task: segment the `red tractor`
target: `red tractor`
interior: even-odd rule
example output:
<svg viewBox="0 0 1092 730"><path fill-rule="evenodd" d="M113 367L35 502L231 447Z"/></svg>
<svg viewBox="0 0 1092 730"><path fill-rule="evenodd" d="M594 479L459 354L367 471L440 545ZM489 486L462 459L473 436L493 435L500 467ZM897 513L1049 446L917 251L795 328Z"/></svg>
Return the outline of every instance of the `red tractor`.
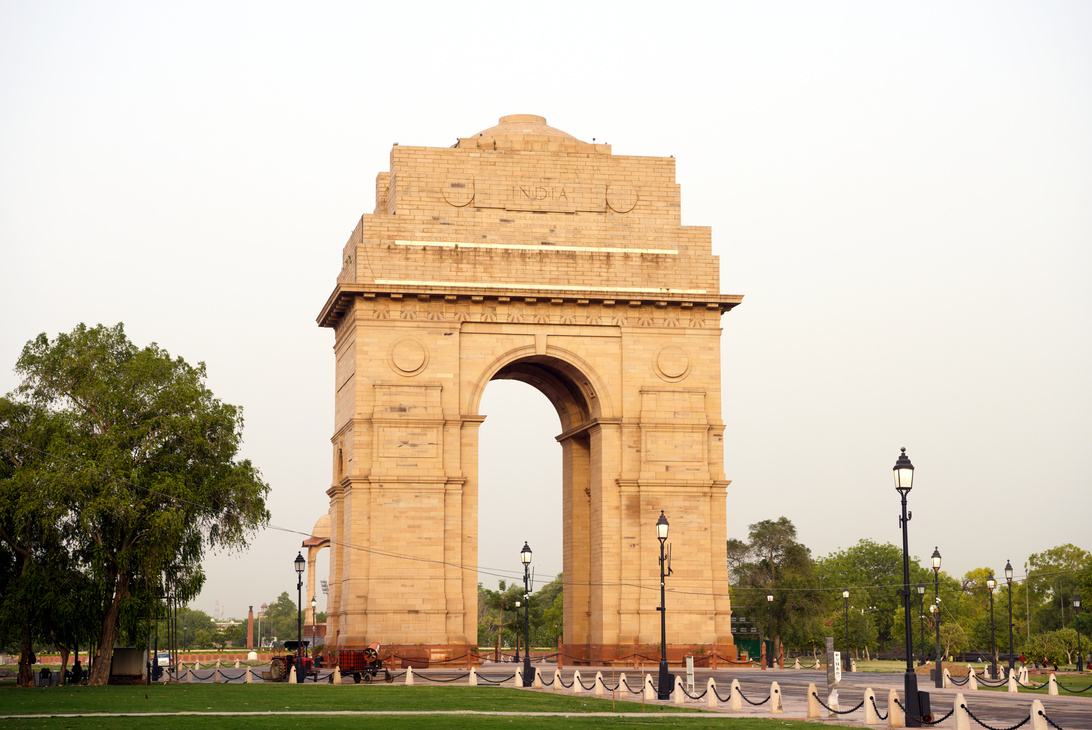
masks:
<svg viewBox="0 0 1092 730"><path fill-rule="evenodd" d="M302 659L302 667L299 663L299 657L296 651L306 652L309 642L286 641L283 645L285 649L293 653L275 656L271 659L269 675L272 681L283 681L287 679L293 667L296 667L297 681L302 682L306 676L312 672L312 659L305 654Z"/></svg>

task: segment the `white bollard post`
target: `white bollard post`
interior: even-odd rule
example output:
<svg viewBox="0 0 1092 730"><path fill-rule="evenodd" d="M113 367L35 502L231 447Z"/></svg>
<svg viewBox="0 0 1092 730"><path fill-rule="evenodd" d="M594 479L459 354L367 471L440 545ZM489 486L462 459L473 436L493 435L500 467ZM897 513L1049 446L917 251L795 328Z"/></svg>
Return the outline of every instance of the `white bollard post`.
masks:
<svg viewBox="0 0 1092 730"><path fill-rule="evenodd" d="M643 699L646 701L657 700L657 694L653 684L652 679L650 674L646 674L644 681L644 695Z"/></svg>
<svg viewBox="0 0 1092 730"><path fill-rule="evenodd" d="M1008 693L1018 693L1018 688L1015 673L1010 672L1008 675L1007 684L1007 689Z"/></svg>
<svg viewBox="0 0 1092 730"><path fill-rule="evenodd" d="M574 670L572 687L572 691L574 695L580 694L583 692L583 688L580 682L580 675L579 670Z"/></svg>
<svg viewBox="0 0 1092 730"><path fill-rule="evenodd" d="M412 666L408 666L406 670L405 681L405 686L414 686L414 681L413 670Z"/></svg>
<svg viewBox="0 0 1092 730"><path fill-rule="evenodd" d="M1036 699L1032 703L1030 710L1030 723L1032 730L1048 730L1048 724L1044 715L1043 716L1044 709L1040 700Z"/></svg>
<svg viewBox="0 0 1092 730"><path fill-rule="evenodd" d="M552 686L553 691L557 692L563 689L561 681L561 673L559 668L555 668L554 676L554 680Z"/></svg>
<svg viewBox="0 0 1092 730"><path fill-rule="evenodd" d="M216 664L216 669L219 670L221 669L221 660L218 658L217 657Z"/></svg>
<svg viewBox="0 0 1092 730"><path fill-rule="evenodd" d="M905 722L902 711L897 702L898 696L896 689L890 689L888 697L888 727L893 728L901 728L905 727Z"/></svg>
<svg viewBox="0 0 1092 730"><path fill-rule="evenodd" d="M213 683L220 683L221 681L220 670L221 669L217 668L213 670Z"/></svg>
<svg viewBox="0 0 1092 730"><path fill-rule="evenodd" d="M476 668L472 667L470 671L468 686L478 686Z"/></svg>
<svg viewBox="0 0 1092 730"><path fill-rule="evenodd" d="M522 668L517 668L514 675L512 679L512 687L518 688L523 686L523 675Z"/></svg>
<svg viewBox="0 0 1092 730"><path fill-rule="evenodd" d="M770 696L771 696L770 703L770 710L771 714L783 714L784 712L783 697L778 682L774 681L771 685Z"/></svg>
<svg viewBox="0 0 1092 730"><path fill-rule="evenodd" d="M192 668L196 671L198 671L201 669L201 665L199 660L197 662L196 660L194 667Z"/></svg>
<svg viewBox="0 0 1092 730"><path fill-rule="evenodd" d="M185 682L190 684L193 680L192 671L190 670L186 670L186 677Z"/></svg>
<svg viewBox="0 0 1092 730"><path fill-rule="evenodd" d="M707 708L714 709L718 706L715 681L712 677L707 681L706 696L706 700Z"/></svg>
<svg viewBox="0 0 1092 730"><path fill-rule="evenodd" d="M837 687L831 690L826 703L828 710L828 718L834 718L839 717L835 711L840 709L838 698L838 692Z"/></svg>
<svg viewBox="0 0 1092 730"><path fill-rule="evenodd" d="M794 662L793 669L797 670L801 669L799 658L796 658Z"/></svg>
<svg viewBox="0 0 1092 730"><path fill-rule="evenodd" d="M870 686L864 693L864 725L880 725L880 717L876 712L876 694Z"/></svg>
<svg viewBox="0 0 1092 730"><path fill-rule="evenodd" d="M970 718L965 708L966 704L964 697L962 693L957 693L954 702L954 710L953 715L955 722L955 730L971 730L970 722Z"/></svg>
<svg viewBox="0 0 1092 730"><path fill-rule="evenodd" d="M240 663L238 659L236 659L234 663L234 668L240 668Z"/></svg>
<svg viewBox="0 0 1092 730"><path fill-rule="evenodd" d="M971 690L977 690L978 688L977 675L975 670L973 667L969 667L968 682L967 686Z"/></svg>
<svg viewBox="0 0 1092 730"><path fill-rule="evenodd" d="M540 670L534 670L534 677L532 685L534 689L543 689L543 685L541 677L543 672Z"/></svg>
<svg viewBox="0 0 1092 730"><path fill-rule="evenodd" d="M602 672L598 670L596 674L594 689L595 696L603 696L605 693L605 688L603 683Z"/></svg>
<svg viewBox="0 0 1092 730"><path fill-rule="evenodd" d="M333 675L333 679L332 683L335 685L342 685L342 677L340 671L339 665L336 665L334 669Z"/></svg>
<svg viewBox="0 0 1092 730"><path fill-rule="evenodd" d="M733 679L731 687L730 706L732 710L742 710L742 704L741 693L738 679Z"/></svg>
<svg viewBox="0 0 1092 730"><path fill-rule="evenodd" d="M807 706L806 715L807 719L820 719L821 715L820 705L818 700L816 684L810 682L807 689Z"/></svg>
<svg viewBox="0 0 1092 730"><path fill-rule="evenodd" d="M294 665L290 670L288 682L290 684L296 684L297 682L296 669Z"/></svg>
<svg viewBox="0 0 1092 730"><path fill-rule="evenodd" d="M1058 687L1056 677L1054 673L1049 674L1048 686L1048 695L1053 696L1058 696Z"/></svg>
<svg viewBox="0 0 1092 730"><path fill-rule="evenodd" d="M253 680L252 669L248 666L245 672L245 684L252 684Z"/></svg>
<svg viewBox="0 0 1092 730"><path fill-rule="evenodd" d="M679 675L675 675L675 685L672 694L672 699L675 704L680 705L684 704L686 699L684 692L684 688L682 680Z"/></svg>

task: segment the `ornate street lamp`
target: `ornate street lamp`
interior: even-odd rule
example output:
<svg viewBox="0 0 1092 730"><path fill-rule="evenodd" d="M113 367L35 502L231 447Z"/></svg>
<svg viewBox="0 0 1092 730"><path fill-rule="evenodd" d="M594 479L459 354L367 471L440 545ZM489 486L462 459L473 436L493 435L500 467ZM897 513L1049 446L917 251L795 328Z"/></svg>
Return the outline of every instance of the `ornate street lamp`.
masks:
<svg viewBox="0 0 1092 730"><path fill-rule="evenodd" d="M1007 561L1004 571L1008 588L1009 653L1008 662L1009 674L1013 673L1014 667L1013 631L1012 610L1012 587L1013 569L1011 565L1011 561Z"/></svg>
<svg viewBox="0 0 1092 730"><path fill-rule="evenodd" d="M519 555L524 568L524 582L525 586L524 597L525 611L524 658L523 683L525 687L533 687L533 671L531 666L529 632L529 567L532 557L532 552L526 541Z"/></svg>
<svg viewBox="0 0 1092 730"><path fill-rule="evenodd" d="M516 618L516 642L515 663L520 664L520 644L521 638L519 635L518 622L519 614L519 610L521 607L521 600L515 600Z"/></svg>
<svg viewBox="0 0 1092 730"><path fill-rule="evenodd" d="M315 662L316 652L316 645L315 640L316 626L315 628L316 620L317 596L313 595L310 603L312 612L312 635L311 646L312 666L317 682L317 662Z"/></svg>
<svg viewBox="0 0 1092 730"><path fill-rule="evenodd" d="M919 665L924 663L925 659L924 638L924 599L925 585L923 582L919 581L916 586L919 597L919 616L920 642L923 655L922 659L919 661Z"/></svg>
<svg viewBox="0 0 1092 730"><path fill-rule="evenodd" d="M1077 629L1078 646L1077 665L1077 672L1083 672L1083 658L1081 646L1081 641L1079 617L1081 609L1081 600L1078 596L1073 599L1073 605L1077 619L1076 623Z"/></svg>
<svg viewBox="0 0 1092 730"><path fill-rule="evenodd" d="M910 602L909 554L908 543L908 522L913 515L907 513L907 495L912 489L914 468L903 447L893 469L895 487L901 497L902 514L900 518L903 540L903 587L901 593L904 605L906 668L904 676L904 691L906 707L906 726L911 727L920 727L921 712L919 702L917 686L917 676L914 672L913 663L912 632Z"/></svg>
<svg viewBox="0 0 1092 730"><path fill-rule="evenodd" d="M774 597L772 593L768 591L767 596L769 621L768 619L768 632L770 640L770 650L767 656L767 666L772 669L774 666L774 660L773 655L775 651L774 644L774 635L772 619L772 605Z"/></svg>
<svg viewBox="0 0 1092 730"><path fill-rule="evenodd" d="M842 595L844 600L845 630L845 656L843 660L844 670L847 674L850 670L850 652L849 631L848 608L848 603L849 593L848 589L844 589Z"/></svg>
<svg viewBox="0 0 1092 730"><path fill-rule="evenodd" d="M997 660L994 621L994 607L993 592L996 586L996 582L991 571L987 579L986 584L989 591L990 599L991 629L992 678L997 678L998 674L997 667Z"/></svg>
<svg viewBox="0 0 1092 730"><path fill-rule="evenodd" d="M936 630L936 666L935 687L939 689L943 689L943 682L942 669L943 659L941 655L940 645L940 615L939 582L939 573L942 558L937 546L934 551L931 557L931 564L934 571L934 606L931 608L934 615Z"/></svg>
<svg viewBox="0 0 1092 730"><path fill-rule="evenodd" d="M659 668L657 695L660 700L670 699L672 693L674 681L669 671L666 656L666 617L665 594L665 579L670 573L670 568L665 575L665 544L669 530L669 524L662 509L661 514L656 523L656 532L660 547L660 555L659 559L660 571L661 600L659 608L661 615L661 657Z"/></svg>
<svg viewBox="0 0 1092 730"><path fill-rule="evenodd" d="M297 626L298 630L297 635L297 659L296 664L298 676L302 671L302 587L303 583L302 576L306 565L306 561L303 557L300 551L294 561L294 566L298 576L298 585L297 583L298 596L297 605L298 609Z"/></svg>

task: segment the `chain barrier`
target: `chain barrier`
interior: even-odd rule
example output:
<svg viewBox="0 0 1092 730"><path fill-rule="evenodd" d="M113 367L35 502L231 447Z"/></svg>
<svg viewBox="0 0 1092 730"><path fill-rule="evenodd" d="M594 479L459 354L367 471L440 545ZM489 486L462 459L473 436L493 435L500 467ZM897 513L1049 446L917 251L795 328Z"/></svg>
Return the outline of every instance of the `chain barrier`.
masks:
<svg viewBox="0 0 1092 730"><path fill-rule="evenodd" d="M864 700L863 700L851 709L844 711L837 710L829 706L819 697L817 693L813 692L812 695L818 702L823 707L829 711L839 715L845 715L850 714L860 709L864 704Z"/></svg>
<svg viewBox="0 0 1092 730"><path fill-rule="evenodd" d="M610 687L605 681L602 683L605 690L613 693L618 690L619 686L616 682L615 687Z"/></svg>
<svg viewBox="0 0 1092 730"><path fill-rule="evenodd" d="M632 694L640 694L642 690L640 688L635 690L628 684L628 680L619 682L624 685L627 691Z"/></svg>
<svg viewBox="0 0 1092 730"><path fill-rule="evenodd" d="M1029 722L1031 718L1030 715L1022 720L1020 723L1005 729L995 728L987 724L975 716L965 704L960 707L977 723L988 730L1016 730Z"/></svg>
<svg viewBox="0 0 1092 730"><path fill-rule="evenodd" d="M989 680L983 677L977 679L978 682L987 686L995 687L999 687L1003 686L1007 684L1007 680Z"/></svg>
<svg viewBox="0 0 1092 730"><path fill-rule="evenodd" d="M948 680L953 684L957 686L964 686L970 683L970 676L963 678L961 682L955 677L949 675Z"/></svg>
<svg viewBox="0 0 1092 730"><path fill-rule="evenodd" d="M560 684L562 688L567 689L572 688L575 682L575 674L574 677L574 681L570 682L569 684L565 684L563 677L558 674L557 680Z"/></svg>
<svg viewBox="0 0 1092 730"><path fill-rule="evenodd" d="M213 669L209 671L209 674L203 678L198 675L196 670L189 670L191 676L199 682L203 682L209 680L215 675L218 670Z"/></svg>
<svg viewBox="0 0 1092 730"><path fill-rule="evenodd" d="M1057 730L1064 730L1054 722L1041 710L1039 710L1038 713L1049 725Z"/></svg>
<svg viewBox="0 0 1092 730"><path fill-rule="evenodd" d="M593 680L590 686L584 684L583 680L577 678L574 673L574 681L579 681L580 685L584 690L589 691L595 688L595 681Z"/></svg>
<svg viewBox="0 0 1092 730"><path fill-rule="evenodd" d="M712 655L717 659L731 665L748 666L755 664L759 660L751 659L745 660L731 659L717 654Z"/></svg>
<svg viewBox="0 0 1092 730"><path fill-rule="evenodd" d="M876 704L874 696L871 696L870 699L872 703L874 709L877 715L879 720L886 721L889 714L887 715L881 714L881 713Z"/></svg>
<svg viewBox="0 0 1092 730"><path fill-rule="evenodd" d="M942 717L936 720L930 721L923 718L910 714L897 698L895 698L895 703L900 707L907 718L911 718L919 722L924 725L932 726L940 724L949 718L955 712L955 706L946 714ZM1016 730L1012 728L1008 730ZM998 730L996 729L989 729L992 730ZM1016 727L1020 727L1018 724ZM964 709L966 709L964 704Z"/></svg>
<svg viewBox="0 0 1092 730"><path fill-rule="evenodd" d="M540 680L544 687L552 687L556 680L556 675L548 681L540 679L544 673L540 671L538 673Z"/></svg>
<svg viewBox="0 0 1092 730"><path fill-rule="evenodd" d="M704 698L708 692L708 688L700 693L702 694L696 696L691 694L686 690L685 686L680 684L679 686L684 694L689 698L693 700L700 700Z"/></svg>
<svg viewBox="0 0 1092 730"><path fill-rule="evenodd" d="M221 677L224 679L225 683L240 682L245 682L245 678L246 670L243 671L243 673L235 677L231 677L222 670L215 670L219 675Z"/></svg>
<svg viewBox="0 0 1092 730"><path fill-rule="evenodd" d="M727 697L722 698L716 690L715 684L713 689L714 695L718 701L726 703L731 700L731 689L730 689Z"/></svg>
<svg viewBox="0 0 1092 730"><path fill-rule="evenodd" d="M1066 691L1074 694L1078 694L1086 692L1092 689L1092 685L1080 690L1072 690L1068 688L1061 684L1059 684L1058 687ZM1046 684L1042 686L1047 686Z"/></svg>
<svg viewBox="0 0 1092 730"><path fill-rule="evenodd" d="M479 675L478 679L489 683L498 685L511 680L516 676L514 673L503 679L499 680L493 680L488 678L483 675Z"/></svg>
<svg viewBox="0 0 1092 730"><path fill-rule="evenodd" d="M1049 686L1049 682L1039 685L1034 684L1036 683L1026 684L1017 679L1016 681L1019 686L1029 689L1036 690L1045 688Z"/></svg>
<svg viewBox="0 0 1092 730"><path fill-rule="evenodd" d="M753 706L759 706L765 703L771 699L772 694L767 696L764 700L757 702L751 701L740 689L739 693L742 698L746 701Z"/></svg>
<svg viewBox="0 0 1092 730"><path fill-rule="evenodd" d="M447 683L461 680L470 676L470 673L464 674L449 678L434 678L428 675L422 674L416 674L414 679L423 679L430 682L439 683Z"/></svg>

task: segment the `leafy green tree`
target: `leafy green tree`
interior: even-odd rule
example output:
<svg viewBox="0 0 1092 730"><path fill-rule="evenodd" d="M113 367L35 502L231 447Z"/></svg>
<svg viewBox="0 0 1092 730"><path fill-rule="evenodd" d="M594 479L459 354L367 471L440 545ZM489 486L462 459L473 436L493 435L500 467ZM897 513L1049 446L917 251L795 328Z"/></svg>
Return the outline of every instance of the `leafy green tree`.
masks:
<svg viewBox="0 0 1092 730"><path fill-rule="evenodd" d="M275 638L278 646L289 640L296 640L299 627L299 610L296 600L286 591L281 593L275 602L268 605L262 619L262 632L266 637Z"/></svg>
<svg viewBox="0 0 1092 730"><path fill-rule="evenodd" d="M192 366L153 344L139 349L128 340L122 327L81 326L50 341L43 333L25 346L15 369L23 380L11 399L32 410L34 418L54 420L55 427L41 458L17 464L6 479L24 487L12 490L13 500L0 503L4 521L28 514L63 527L61 550L72 556L95 587L95 612L102 610L97 655L88 683L107 684L112 649L124 624L133 632L151 621L150 607L161 590L164 572L173 569L194 576L206 549L241 546L255 529L269 521L264 499L269 488L249 461L235 459L241 442L242 417L238 408L217 400L205 386L205 365Z"/></svg>
<svg viewBox="0 0 1092 730"><path fill-rule="evenodd" d="M187 651L194 649L207 648L212 646L217 629L213 619L207 614L199 610L182 607L177 610L178 645L180 649ZM166 635L166 624L162 621L159 629L161 637Z"/></svg>
<svg viewBox="0 0 1092 730"><path fill-rule="evenodd" d="M1092 586L1092 553L1071 544L1065 544L1028 556L1029 574L1028 581L1031 592L1032 614L1032 632L1046 632L1076 626L1072 602L1075 597L1086 597L1086 593Z"/></svg>

